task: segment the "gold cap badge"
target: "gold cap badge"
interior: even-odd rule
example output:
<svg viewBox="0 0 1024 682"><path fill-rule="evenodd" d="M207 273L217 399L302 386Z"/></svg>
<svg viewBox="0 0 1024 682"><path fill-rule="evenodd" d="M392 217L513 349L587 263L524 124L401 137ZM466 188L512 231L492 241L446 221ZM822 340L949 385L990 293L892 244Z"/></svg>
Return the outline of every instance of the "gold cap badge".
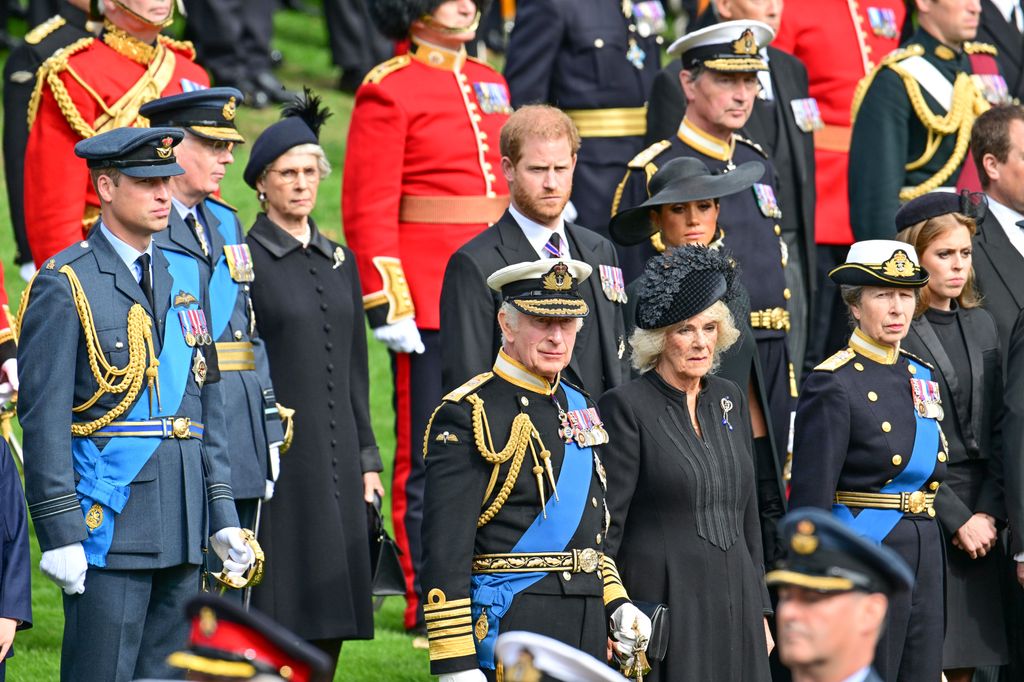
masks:
<svg viewBox="0 0 1024 682"><path fill-rule="evenodd" d="M161 159L165 159L170 158L172 151L172 147L173 141L171 137L163 137L160 142L160 146L156 148L156 154Z"/></svg>
<svg viewBox="0 0 1024 682"><path fill-rule="evenodd" d="M748 28L743 33L738 40L734 41L732 45L734 54L741 55L756 55L758 51L758 46L754 37L752 30Z"/></svg>
<svg viewBox="0 0 1024 682"><path fill-rule="evenodd" d="M217 619L213 610L208 607L204 607L200 610L199 617L199 626L200 630L205 637L210 637L216 632L217 626Z"/></svg>
<svg viewBox="0 0 1024 682"><path fill-rule="evenodd" d="M542 285L545 290L554 291L566 291L572 289L572 277L569 273L568 266L564 263L557 263L542 279Z"/></svg>
<svg viewBox="0 0 1024 682"><path fill-rule="evenodd" d="M232 121L235 119L237 110L236 98L232 95L222 109L222 115L226 121Z"/></svg>
<svg viewBox="0 0 1024 682"><path fill-rule="evenodd" d="M796 532L791 539L791 546L794 552L798 554L805 555L812 554L818 547L819 541L814 534L815 528L814 523L808 520L804 520L797 524Z"/></svg>
<svg viewBox="0 0 1024 682"><path fill-rule="evenodd" d="M883 264L883 271L885 275L892 277L899 277L904 278L913 277L914 265L905 252L901 250L897 250L890 259Z"/></svg>

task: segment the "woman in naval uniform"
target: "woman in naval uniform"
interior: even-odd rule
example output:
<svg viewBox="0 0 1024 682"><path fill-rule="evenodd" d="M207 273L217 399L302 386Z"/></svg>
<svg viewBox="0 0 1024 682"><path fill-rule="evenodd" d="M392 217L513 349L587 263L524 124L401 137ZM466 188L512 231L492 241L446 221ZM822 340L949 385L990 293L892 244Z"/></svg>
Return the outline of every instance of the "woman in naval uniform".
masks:
<svg viewBox="0 0 1024 682"><path fill-rule="evenodd" d="M832 270L829 277L839 285L855 327L848 346L817 366L806 379L796 414L790 509L813 506L831 511L859 534L890 546L907 561L917 578L913 589L891 596L886 625L873 665L887 682L933 682L941 676L943 629L943 543L932 503L946 473L947 448L938 423L942 410L938 383L930 365L900 347L912 324L919 289L929 281L912 245L889 240L872 240L854 243L844 264Z"/></svg>

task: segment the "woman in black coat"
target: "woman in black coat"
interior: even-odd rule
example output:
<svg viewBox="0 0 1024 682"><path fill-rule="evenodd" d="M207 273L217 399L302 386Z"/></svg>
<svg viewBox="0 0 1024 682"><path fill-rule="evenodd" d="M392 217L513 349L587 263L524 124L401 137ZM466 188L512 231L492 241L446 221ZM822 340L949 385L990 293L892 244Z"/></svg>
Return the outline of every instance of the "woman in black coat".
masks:
<svg viewBox="0 0 1024 682"><path fill-rule="evenodd" d="M973 288L972 241L976 226L970 202L961 205L961 196L936 192L907 203L896 216L900 239L914 246L930 278L903 346L935 367L943 400L941 427L948 443L947 475L935 498L935 507L946 542L946 631L943 650L943 666L948 682L970 682L975 667L1003 665L1008 661L1000 580L1006 560L996 532L1006 518L1003 485L1001 423L1003 412L1003 381L999 340L993 317L981 307Z"/></svg>
<svg viewBox="0 0 1024 682"><path fill-rule="evenodd" d="M643 375L604 394L598 405L610 439L602 455L608 478L606 498L611 518L605 551L615 558L628 593L637 601L667 603L670 619L668 653L644 679L760 682L770 679L767 657L773 645L765 617L772 611L765 585L750 424L745 391L732 381L710 374L721 354L740 337L725 300L735 295L733 267L721 253L702 246L683 246L649 260L637 301L637 329L631 337L632 361Z"/></svg>
<svg viewBox="0 0 1024 682"><path fill-rule="evenodd" d="M371 583L366 502L384 491L378 473L382 468L369 415L368 370L361 288L352 252L324 237L309 216L315 205L318 183L331 170L317 141L315 117L290 116L268 128L254 144L244 178L256 189L265 212L260 214L247 237L257 274L251 292L259 332L266 345L277 401L294 411L294 439L283 461L273 500L264 508L259 539L268 556L264 581L253 591L253 606L337 659L343 640L373 638Z"/></svg>

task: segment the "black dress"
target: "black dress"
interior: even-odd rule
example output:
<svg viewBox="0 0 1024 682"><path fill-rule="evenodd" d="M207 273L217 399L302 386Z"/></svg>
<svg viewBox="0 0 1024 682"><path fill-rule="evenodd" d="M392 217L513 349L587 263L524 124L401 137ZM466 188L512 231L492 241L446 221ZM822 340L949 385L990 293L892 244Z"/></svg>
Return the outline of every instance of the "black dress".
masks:
<svg viewBox="0 0 1024 682"><path fill-rule="evenodd" d="M708 375L696 402L703 438L698 437L690 421L684 393L670 386L654 370L605 394L598 403L610 440L603 457L608 479L607 500L612 519L605 551L615 557L625 587L633 600L666 603L670 610L669 650L664 660L655 665L647 681L700 680L704 682L756 682L770 679L762 619L771 609L765 583L746 392L729 380Z"/></svg>
<svg viewBox="0 0 1024 682"><path fill-rule="evenodd" d="M954 302L952 311L930 309L914 321L903 345L935 366L945 413L939 423L948 441L949 455L946 478L936 497L935 506L946 543L946 631L943 649L944 669L1001 665L1008 662L1001 584L1006 558L1000 542L984 558L974 559L951 543L952 536L975 513L989 513L1001 526L1006 514L1003 492L1001 421L1003 410L1003 383L998 336L992 316L984 309L961 309Z"/></svg>
<svg viewBox="0 0 1024 682"><path fill-rule="evenodd" d="M259 331L266 345L278 403L295 410L293 444L283 458L274 498L264 506L259 539L268 557L264 581L253 591L253 606L305 639L369 639L373 632L366 504L363 500L362 473L382 469L369 417L368 364L360 283L352 253L321 235L310 220L312 235L307 248L261 213L247 236L257 274L251 292Z"/></svg>

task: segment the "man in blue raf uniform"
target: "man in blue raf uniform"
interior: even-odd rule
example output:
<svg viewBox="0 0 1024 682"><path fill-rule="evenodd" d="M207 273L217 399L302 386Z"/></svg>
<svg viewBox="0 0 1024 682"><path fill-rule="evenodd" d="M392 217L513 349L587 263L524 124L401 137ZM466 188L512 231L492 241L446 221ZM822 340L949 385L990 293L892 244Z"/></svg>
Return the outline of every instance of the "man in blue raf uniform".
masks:
<svg viewBox="0 0 1024 682"><path fill-rule="evenodd" d="M624 171L624 163L642 149L646 127L645 102L660 66L660 31L664 30L664 9L658 0L639 2L628 0L535 0L519 3L506 55L505 75L514 107L532 103L547 103L563 109L575 122L583 140L575 173L572 201L579 216L573 220L607 237L612 195Z"/></svg>
<svg viewBox="0 0 1024 682"><path fill-rule="evenodd" d="M238 527L226 452L222 389L208 319L207 283L196 260L186 251L154 245L152 235L166 228L171 207L169 177L183 173L172 152L184 133L175 128L121 128L78 142L75 153L86 160L101 204L101 216L87 238L47 260L26 292L21 324L19 417L24 431L27 499L43 554L39 570L65 590L61 679L104 682L166 676L166 657L188 632L179 615L180 604L198 591L207 535L229 574L244 574L256 560L259 546Z"/></svg>
<svg viewBox="0 0 1024 682"><path fill-rule="evenodd" d="M250 296L250 285L255 275L251 256L234 209L214 197L229 164L233 163L233 144L245 142L235 125L236 112L243 99L240 90L220 87L165 97L146 104L139 111L154 125L182 127L186 136L176 150L176 156L185 173L170 179L172 206L168 229L154 236L157 245L183 249L195 257L209 282L210 334L215 341L224 397L231 468L231 483L241 527L257 530L254 525L258 500L271 497L279 468L279 447L284 437L275 400L263 341L256 336L256 323Z"/></svg>
<svg viewBox="0 0 1024 682"><path fill-rule="evenodd" d="M778 527L787 554L766 577L767 584L776 589L779 597L776 615L780 659L792 670L794 682L882 682L882 678L870 666L892 596L909 591L914 583L913 574L903 559L889 548L866 540L823 510L805 508L790 512Z"/></svg>
<svg viewBox="0 0 1024 682"><path fill-rule="evenodd" d="M506 266L489 276L486 284L502 295L503 303L496 316L504 338L492 371L480 374L445 396L431 418L423 440L426 465L423 589L432 674L441 675L441 682L470 682L503 678L494 656L495 641L501 631L524 630L547 635L604 660L610 628L615 648L627 667L642 667L644 656L634 654L651 635L649 619L629 601L613 559L601 553L610 520L605 502L606 475L596 448L609 440L594 403L580 390L564 380L562 372L569 364L579 327L590 309L579 290L580 282L591 274L591 266L573 259L545 259Z"/></svg>
<svg viewBox="0 0 1024 682"><path fill-rule="evenodd" d="M746 163L755 160L767 168L751 189L720 198L719 219L725 246L740 265L740 277L750 296L750 322L756 341L771 412L768 416L779 459L788 451L788 437L796 387L787 341L790 324L787 303L791 295L786 285L785 270L788 259L780 222L785 206L779 206L775 169L760 146L736 133L748 122L759 87L757 73L768 70L759 49L774 36L769 26L760 22L746 20L721 23L687 35L670 46L668 54L682 57L681 81L688 105L675 137L655 143L632 159L617 192L613 212L638 206L650 197L647 183L657 170L673 158L688 156L701 160L713 173L729 173ZM648 255L656 253L652 245L642 246Z"/></svg>
<svg viewBox="0 0 1024 682"><path fill-rule="evenodd" d="M915 588L892 597L885 629L873 664L888 682L930 682L941 677L944 616L942 539L935 516L934 501L946 472L947 444L939 425L943 408L932 367L899 347L911 324L919 290L928 282L928 273L920 267L914 248L902 241L872 240L853 244L845 262L830 273L857 324L847 347L817 366L806 378L796 415L790 509L808 506L829 510L861 536L893 548L915 572Z"/></svg>

